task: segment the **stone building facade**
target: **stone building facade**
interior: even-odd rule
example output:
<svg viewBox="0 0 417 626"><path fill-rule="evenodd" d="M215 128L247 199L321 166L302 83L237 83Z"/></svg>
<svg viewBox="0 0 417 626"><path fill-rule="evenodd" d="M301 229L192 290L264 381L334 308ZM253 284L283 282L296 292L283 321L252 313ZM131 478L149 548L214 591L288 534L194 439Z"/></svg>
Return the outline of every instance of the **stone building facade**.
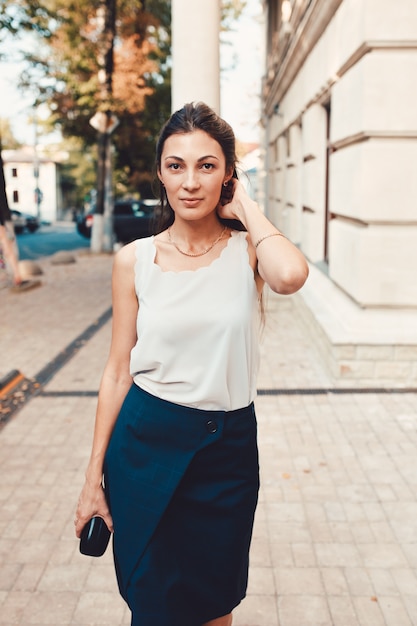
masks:
<svg viewBox="0 0 417 626"><path fill-rule="evenodd" d="M417 281L414 276L417 265L417 2L413 0L263 0L267 27L266 38L266 65L262 88L265 159L265 206L270 218L303 250L311 265L311 277L301 293L305 306L305 316L334 376L335 384L417 386Z"/></svg>

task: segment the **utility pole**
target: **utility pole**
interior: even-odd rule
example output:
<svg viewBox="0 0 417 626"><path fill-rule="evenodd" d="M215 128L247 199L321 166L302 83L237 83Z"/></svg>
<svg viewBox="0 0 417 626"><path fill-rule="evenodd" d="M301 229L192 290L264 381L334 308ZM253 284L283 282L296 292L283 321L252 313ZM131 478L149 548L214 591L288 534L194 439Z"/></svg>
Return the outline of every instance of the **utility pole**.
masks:
<svg viewBox="0 0 417 626"><path fill-rule="evenodd" d="M98 138L97 199L92 229L91 248L93 252L111 251L113 247L113 226L112 222L113 210L111 154L111 134L119 122L111 112L112 86L112 81L114 65L114 56L113 52L116 26L116 0L103 0L97 10L97 24L100 32L98 40L98 53L99 69L98 76L100 91L100 102L99 109L90 121L92 125L98 132Z"/></svg>
<svg viewBox="0 0 417 626"><path fill-rule="evenodd" d="M42 192L39 186L40 170L40 161L38 151L38 122L36 106L35 104L34 115L34 158L33 163L34 171L35 187L34 191L35 203L36 215L40 223L41 221L41 212Z"/></svg>

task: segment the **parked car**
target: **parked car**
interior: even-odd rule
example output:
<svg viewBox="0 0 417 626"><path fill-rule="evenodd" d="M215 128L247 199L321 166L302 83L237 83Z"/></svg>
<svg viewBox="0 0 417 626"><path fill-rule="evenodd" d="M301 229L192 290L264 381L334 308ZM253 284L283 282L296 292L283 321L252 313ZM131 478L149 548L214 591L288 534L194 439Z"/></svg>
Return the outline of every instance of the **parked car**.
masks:
<svg viewBox="0 0 417 626"><path fill-rule="evenodd" d="M160 203L154 199L142 199L140 200L120 200L115 202L114 211L114 219L113 224L116 241L126 244L136 239L146 237L152 234L155 221L155 207Z"/></svg>
<svg viewBox="0 0 417 626"><path fill-rule="evenodd" d="M21 234L26 230L32 233L36 231L41 226L37 217L14 209L11 210L11 215L14 228L16 234Z"/></svg>
<svg viewBox="0 0 417 626"><path fill-rule="evenodd" d="M152 234L155 217L155 207L159 204L157 200L153 199L145 199L135 200L130 199L126 200L117 200L114 206L113 225L116 241L126 244L136 239L146 237ZM77 218L76 227L77 231L83 236L87 238L91 238L91 232L94 219L94 209L86 214Z"/></svg>
<svg viewBox="0 0 417 626"><path fill-rule="evenodd" d="M94 216L94 209L84 214L79 214L76 219L76 229L79 234L89 239L91 238L91 232Z"/></svg>

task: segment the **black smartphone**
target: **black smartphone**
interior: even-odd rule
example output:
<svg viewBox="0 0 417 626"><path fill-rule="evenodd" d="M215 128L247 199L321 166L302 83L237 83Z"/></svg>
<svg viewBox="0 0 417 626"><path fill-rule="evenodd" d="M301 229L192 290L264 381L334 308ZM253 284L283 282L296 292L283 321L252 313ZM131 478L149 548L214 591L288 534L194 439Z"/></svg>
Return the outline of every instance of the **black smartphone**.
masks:
<svg viewBox="0 0 417 626"><path fill-rule="evenodd" d="M111 533L103 519L103 518L97 516L90 519L84 527L81 533L79 549L81 553L85 555L98 557L103 555L109 542Z"/></svg>

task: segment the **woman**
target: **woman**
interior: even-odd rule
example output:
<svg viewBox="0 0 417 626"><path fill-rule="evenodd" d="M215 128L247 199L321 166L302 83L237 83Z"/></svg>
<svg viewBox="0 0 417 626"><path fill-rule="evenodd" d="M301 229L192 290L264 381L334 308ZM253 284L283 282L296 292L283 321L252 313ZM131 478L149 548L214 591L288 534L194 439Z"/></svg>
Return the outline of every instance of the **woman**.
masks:
<svg viewBox="0 0 417 626"><path fill-rule="evenodd" d="M114 558L120 591L132 610L132 626L231 626L233 609L246 593L249 549L258 490L258 462L253 401L256 394L260 297L265 281L276 293L291 294L301 287L309 274L305 258L267 219L236 178L235 138L229 125L204 104L188 104L172 115L161 131L157 147L156 164L166 225L158 235L128 244L115 255L113 275L113 331L110 353L100 388L92 452L75 519L77 537L90 517L98 514L114 532ZM228 226L239 222L240 231Z"/></svg>

